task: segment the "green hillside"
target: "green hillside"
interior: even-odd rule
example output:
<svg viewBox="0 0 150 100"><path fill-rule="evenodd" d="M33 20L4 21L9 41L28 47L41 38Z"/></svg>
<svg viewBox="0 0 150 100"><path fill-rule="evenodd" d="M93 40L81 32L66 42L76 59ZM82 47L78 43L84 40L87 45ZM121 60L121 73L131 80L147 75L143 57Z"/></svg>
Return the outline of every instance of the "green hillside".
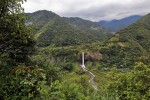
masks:
<svg viewBox="0 0 150 100"><path fill-rule="evenodd" d="M65 18L64 16L65 21L69 22L68 23L76 28L80 29L81 31L85 31L87 33L91 33L98 38L96 39L99 40L105 40L109 37L107 36L111 36L111 34L107 31L109 30L107 30L103 27L98 24L99 23L92 22L88 20L86 20L76 17L72 18L74 17L70 18Z"/></svg>
<svg viewBox="0 0 150 100"><path fill-rule="evenodd" d="M140 20L126 28L118 32L112 37L106 41L106 48L105 48L101 51L108 56L108 57L106 61L107 62L111 63L110 64L119 67L117 66L127 67L137 61L141 61L145 63L149 63L150 55L150 14L148 14Z"/></svg>
<svg viewBox="0 0 150 100"><path fill-rule="evenodd" d="M54 13L50 11L43 10L39 10L41 11L38 11L34 13L25 13L25 15L27 18L27 23L25 24L30 25L34 24L36 26L33 32L34 34L38 31L43 27L44 27L44 26L48 21L54 19L52 18L60 17Z"/></svg>
<svg viewBox="0 0 150 100"><path fill-rule="evenodd" d="M35 27L34 31L33 32L37 41L38 46L43 47L51 45L62 46L71 45L75 45L87 43L93 43L99 41L103 41L107 39L105 38L108 38L110 34L108 33L106 29L103 28L96 23L80 19L77 19L77 23L76 24L76 19L68 18L63 18L49 11L43 10L42 11L38 11L33 13L29 13L25 15L29 18L27 25L33 24ZM70 24L70 23L74 23L75 24ZM76 27L77 26L79 27Z"/></svg>
<svg viewBox="0 0 150 100"><path fill-rule="evenodd" d="M150 15L148 15L134 24L125 29L120 31L113 36L109 38L106 37L110 34L104 29L93 22L88 21L78 18L63 18L49 11L44 10L26 14L28 21L25 17L23 8L21 7L24 0L2 0L0 8L0 81L0 100L149 100L150 96L150 52L149 48L150 42L149 43L150 37L149 33L150 31L150 23L149 19ZM34 30L30 30L35 26ZM105 40L105 42L99 42Z"/></svg>
<svg viewBox="0 0 150 100"><path fill-rule="evenodd" d="M146 51L150 52L150 14L147 15L140 20L136 23L123 30L122 30L118 33L121 33L121 36L127 35L125 36L129 39L128 40L130 39L140 44Z"/></svg>

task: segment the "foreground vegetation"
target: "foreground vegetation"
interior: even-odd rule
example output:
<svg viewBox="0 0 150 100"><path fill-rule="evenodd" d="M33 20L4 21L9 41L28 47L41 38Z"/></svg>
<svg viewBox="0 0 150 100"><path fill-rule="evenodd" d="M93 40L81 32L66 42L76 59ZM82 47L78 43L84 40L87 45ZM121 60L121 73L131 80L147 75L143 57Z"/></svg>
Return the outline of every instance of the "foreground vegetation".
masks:
<svg viewBox="0 0 150 100"><path fill-rule="evenodd" d="M34 100L32 99L55 100L59 99L66 100L75 100L73 99L82 100L88 100L92 99L97 100L97 99L102 100L134 100L132 99L141 100L148 100L148 99L150 95L149 89L150 91L149 81L150 83L150 75L149 77L150 70L150 66L144 65L143 63L139 62L135 64L135 65L131 71L121 72L123 71L115 68L112 68L108 70L93 69L92 72L94 72L96 76L95 81L96 82L98 87L98 91L95 91L92 86L88 82L90 76L86 73L82 71L78 64L67 64L69 63L62 64L48 65L39 67L37 66L30 66L20 65L12 67L5 66L1 66L1 73L0 77L2 81L0 83L1 88L0 89L0 97L5 100L20 99L30 99Z"/></svg>
<svg viewBox="0 0 150 100"><path fill-rule="evenodd" d="M147 100L149 97L149 86L150 78L149 74L150 70L150 66L145 64L141 62L136 62L131 65L121 68L114 66L112 66L103 59L99 61L96 60L86 59L86 65L87 69L94 73L96 75L95 79L94 79L98 87L98 91L95 91L91 85L88 81L90 77L89 74L84 72L80 66L80 56L83 51L89 52L93 52L98 49L103 50L104 44L97 43L91 45L79 46L73 47L75 46L59 47L50 47L38 49L37 53L30 57L31 61L27 65L23 64L16 65L14 66L7 64L5 59L1 59L2 63L1 64L1 76L0 74L2 80L0 84L1 88L1 98L6 99L35 99L58 100L56 99L69 100L75 99L84 100L88 100L92 99L97 100L128 100L126 99L133 100L131 99L142 100L140 99ZM113 62L115 63L115 58ZM117 64L121 62L116 63Z"/></svg>

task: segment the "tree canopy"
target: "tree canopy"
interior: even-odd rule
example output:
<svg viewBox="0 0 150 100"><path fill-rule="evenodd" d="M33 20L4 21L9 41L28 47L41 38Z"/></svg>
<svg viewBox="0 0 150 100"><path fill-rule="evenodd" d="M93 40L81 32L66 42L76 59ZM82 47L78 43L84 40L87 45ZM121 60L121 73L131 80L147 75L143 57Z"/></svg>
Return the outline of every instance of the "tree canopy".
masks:
<svg viewBox="0 0 150 100"><path fill-rule="evenodd" d="M7 60L10 60L14 62L18 62L20 63L24 62L25 59L27 59L27 55L31 52L34 46L34 42L31 33L30 35L30 30L25 24L24 10L21 6L21 5L25 0L1 0L0 3L1 4L0 9L0 52L1 56L8 55L6 56L10 59Z"/></svg>

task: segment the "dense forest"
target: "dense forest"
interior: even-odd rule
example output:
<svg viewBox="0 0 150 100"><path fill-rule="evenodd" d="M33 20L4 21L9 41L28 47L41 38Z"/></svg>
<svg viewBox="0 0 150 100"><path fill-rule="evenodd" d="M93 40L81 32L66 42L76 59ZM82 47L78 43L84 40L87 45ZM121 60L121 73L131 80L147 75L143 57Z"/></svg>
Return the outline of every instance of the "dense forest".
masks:
<svg viewBox="0 0 150 100"><path fill-rule="evenodd" d="M93 100L149 100L150 96L150 25L150 14L146 15L135 23L126 28L119 31L111 37L110 33L106 29L93 22L77 18L67 18L61 17L50 11L38 11L34 13L25 13L21 5L27 0L1 0L0 3L0 59L0 100ZM81 63L84 51L84 58L86 69L88 71L83 70ZM89 82L92 80L97 87L97 89L93 88L93 84ZM93 79L90 77L93 73Z"/></svg>
<svg viewBox="0 0 150 100"><path fill-rule="evenodd" d="M76 45L88 43L99 42L106 40L107 38L111 36L110 32L95 22L87 21L89 20L84 20L80 18L71 18L61 17L58 15L50 11L45 10L41 10L33 13L26 13L25 15L27 18L26 24L30 26L30 25L34 25L35 29L34 27L33 34L34 34L37 41L37 45L40 47L45 47L51 45L59 46Z"/></svg>

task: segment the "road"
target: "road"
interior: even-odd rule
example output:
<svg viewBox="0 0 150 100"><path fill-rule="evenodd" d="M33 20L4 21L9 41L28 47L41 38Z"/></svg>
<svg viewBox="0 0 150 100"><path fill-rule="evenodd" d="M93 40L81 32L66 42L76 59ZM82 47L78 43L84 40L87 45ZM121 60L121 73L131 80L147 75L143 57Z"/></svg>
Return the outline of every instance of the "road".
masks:
<svg viewBox="0 0 150 100"><path fill-rule="evenodd" d="M81 66L84 71L89 73L91 77L89 80L89 83L91 83L93 88L96 90L98 90L97 87L97 86L94 80L95 76L92 72L86 69L85 65L81 65Z"/></svg>
<svg viewBox="0 0 150 100"><path fill-rule="evenodd" d="M98 90L97 87L97 86L94 80L95 76L91 71L87 70L85 65L84 62L84 53L82 53L82 65L81 66L84 71L89 73L91 77L89 80L89 83L91 83L94 89L97 90Z"/></svg>

